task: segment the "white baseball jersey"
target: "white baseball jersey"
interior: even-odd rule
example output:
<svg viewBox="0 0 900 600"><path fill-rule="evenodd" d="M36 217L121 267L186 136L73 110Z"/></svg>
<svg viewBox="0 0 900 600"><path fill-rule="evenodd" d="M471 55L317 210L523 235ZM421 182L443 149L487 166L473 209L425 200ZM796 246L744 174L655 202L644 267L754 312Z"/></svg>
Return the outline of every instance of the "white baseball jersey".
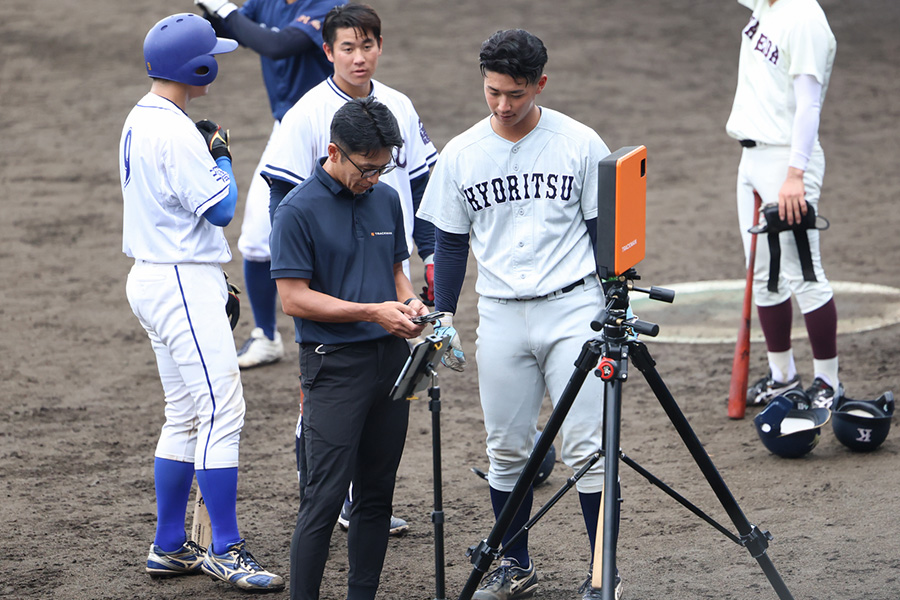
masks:
<svg viewBox="0 0 900 600"><path fill-rule="evenodd" d="M726 126L727 134L738 140L747 139L772 145L790 145L796 104L794 95L793 78L799 75L813 75L821 85L821 99L823 103L830 78L836 50L836 41L823 12L816 0L777 0L771 7L768 0L737 0L753 10L749 23L744 29L740 53L738 82L732 111Z"/></svg>
<svg viewBox="0 0 900 600"><path fill-rule="evenodd" d="M341 90L330 77L303 95L285 115L272 141L271 162L261 171L265 176L298 184L312 173L318 159L327 155L327 149L330 139L330 125L336 111L352 98ZM414 215L410 180L425 174L437 159L437 152L411 102L407 96L373 79L371 96L387 106L397 120L404 143L397 160L397 168L378 179L398 191L403 212L408 250L412 255Z"/></svg>
<svg viewBox="0 0 900 600"><path fill-rule="evenodd" d="M592 129L557 111L543 107L537 127L515 144L494 133L488 117L453 139L444 148L427 187L417 216L452 234L472 234L472 250L479 266L475 292L483 296L506 299L539 297L553 292L597 271L585 220L598 216L598 162L609 154L609 148Z"/></svg>
<svg viewBox="0 0 900 600"><path fill-rule="evenodd" d="M230 177L213 160L203 137L187 114L171 101L149 92L134 107L125 121L119 151L120 174L124 203L123 228L123 252L130 257L152 263L227 263L232 257L223 229L212 224L202 214L229 194Z"/></svg>

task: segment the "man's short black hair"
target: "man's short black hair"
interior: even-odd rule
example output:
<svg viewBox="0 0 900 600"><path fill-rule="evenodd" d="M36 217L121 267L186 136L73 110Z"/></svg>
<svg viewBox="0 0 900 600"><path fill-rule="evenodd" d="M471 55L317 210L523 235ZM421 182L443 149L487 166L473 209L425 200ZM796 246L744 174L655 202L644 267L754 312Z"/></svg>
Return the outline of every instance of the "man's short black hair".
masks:
<svg viewBox="0 0 900 600"><path fill-rule="evenodd" d="M330 130L331 142L336 144L349 153L370 156L384 148L391 148L392 154L404 144L397 120L386 106L370 96L349 100L334 115Z"/></svg>
<svg viewBox="0 0 900 600"><path fill-rule="evenodd" d="M353 28L360 38L365 38L368 33L378 42L381 37L381 19L373 8L365 4L348 3L336 6L329 11L325 18L323 28L323 40L332 49L337 35L337 29L346 28Z"/></svg>
<svg viewBox="0 0 900 600"><path fill-rule="evenodd" d="M522 29L499 30L482 44L479 57L481 73L484 77L488 71L507 75L516 80L524 80L529 84L535 84L542 76L544 67L548 59L547 51L542 41L536 36Z"/></svg>

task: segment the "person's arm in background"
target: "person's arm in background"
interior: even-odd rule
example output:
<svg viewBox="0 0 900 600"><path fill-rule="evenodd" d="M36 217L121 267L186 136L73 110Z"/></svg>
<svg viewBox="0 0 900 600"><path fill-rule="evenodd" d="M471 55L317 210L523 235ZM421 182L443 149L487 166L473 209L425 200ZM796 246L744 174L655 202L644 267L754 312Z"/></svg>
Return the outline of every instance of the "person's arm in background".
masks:
<svg viewBox="0 0 900 600"><path fill-rule="evenodd" d="M204 16L212 24L218 35L232 39L262 55L275 60L297 55L316 49L316 43L298 27L286 27L282 29L274 29L256 22L242 12L234 3L221 0L199 0L195 3L204 10Z"/></svg>
<svg viewBox="0 0 900 600"><path fill-rule="evenodd" d="M426 284L422 289L421 298L428 306L434 306L434 263L435 229L434 224L415 215L412 235L418 254L423 261L425 269L424 277ZM424 174L410 181L414 216L417 212L431 173L427 170Z"/></svg>
<svg viewBox="0 0 900 600"><path fill-rule="evenodd" d="M796 99L796 107L793 124L791 152L787 176L779 192L779 216L790 224L800 221L807 211L803 179L818 133L821 110L821 85L813 75L802 74L794 77L793 85Z"/></svg>

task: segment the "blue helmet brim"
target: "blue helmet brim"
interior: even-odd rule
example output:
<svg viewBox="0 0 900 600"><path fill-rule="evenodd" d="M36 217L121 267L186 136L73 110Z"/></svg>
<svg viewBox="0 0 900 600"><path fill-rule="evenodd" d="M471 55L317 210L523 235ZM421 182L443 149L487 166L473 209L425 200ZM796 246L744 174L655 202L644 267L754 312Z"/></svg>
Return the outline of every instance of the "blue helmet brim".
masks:
<svg viewBox="0 0 900 600"><path fill-rule="evenodd" d="M238 42L232 39L216 37L217 41L215 45L209 53L210 54L220 54L234 51L239 46Z"/></svg>

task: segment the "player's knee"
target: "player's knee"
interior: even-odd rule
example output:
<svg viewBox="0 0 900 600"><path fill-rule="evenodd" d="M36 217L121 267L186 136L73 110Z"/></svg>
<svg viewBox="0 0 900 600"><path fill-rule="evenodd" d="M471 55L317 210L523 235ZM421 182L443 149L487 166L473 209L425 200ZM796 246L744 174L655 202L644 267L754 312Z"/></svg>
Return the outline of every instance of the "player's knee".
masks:
<svg viewBox="0 0 900 600"><path fill-rule="evenodd" d="M783 303L791 298L791 287L785 280L779 281L778 290L773 292L768 289L767 280L763 281L754 280L753 289L755 304L762 307L775 306Z"/></svg>
<svg viewBox="0 0 900 600"><path fill-rule="evenodd" d="M795 293L801 313L807 314L821 307L833 298L833 290L830 284L826 281L820 281L818 282L802 282L797 287Z"/></svg>

